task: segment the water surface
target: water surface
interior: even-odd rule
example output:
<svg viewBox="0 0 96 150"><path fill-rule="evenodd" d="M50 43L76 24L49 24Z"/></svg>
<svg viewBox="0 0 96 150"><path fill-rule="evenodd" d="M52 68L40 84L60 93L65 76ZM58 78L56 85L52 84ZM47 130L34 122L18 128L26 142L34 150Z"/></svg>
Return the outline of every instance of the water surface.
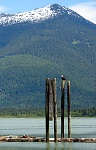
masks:
<svg viewBox="0 0 96 150"><path fill-rule="evenodd" d="M40 137L45 137L45 118L0 118L0 135L30 135ZM96 150L96 143L63 143L65 142L59 143L48 143L50 144L44 143L40 143L36 142L32 143L26 142L17 142L11 143L1 142L0 145L0 150L40 150L38 149L47 150L85 150ZM96 118L72 118L71 122L72 132L72 137L76 137L81 138L79 137L86 138L96 138ZM54 133L53 128L54 130L54 122L52 121L50 121L50 137L53 137ZM61 129L60 131L61 125L61 120L62 119L58 118L58 137L60 137ZM67 127L68 129L67 122L67 118L65 118L65 137L67 137L68 132Z"/></svg>

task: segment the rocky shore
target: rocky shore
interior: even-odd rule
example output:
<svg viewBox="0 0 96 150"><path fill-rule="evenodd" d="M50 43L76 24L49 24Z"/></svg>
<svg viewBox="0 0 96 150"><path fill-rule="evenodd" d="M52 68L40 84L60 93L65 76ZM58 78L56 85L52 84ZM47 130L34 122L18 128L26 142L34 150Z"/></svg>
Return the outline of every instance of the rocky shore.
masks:
<svg viewBox="0 0 96 150"><path fill-rule="evenodd" d="M38 137L25 135L21 136L15 136L11 135L13 136L9 135L11 136L0 136L0 142L46 142L46 139L42 137ZM61 138L63 139L59 138L58 137L57 142L79 142L92 143L96 143L96 138ZM49 138L49 142L54 142L54 138Z"/></svg>

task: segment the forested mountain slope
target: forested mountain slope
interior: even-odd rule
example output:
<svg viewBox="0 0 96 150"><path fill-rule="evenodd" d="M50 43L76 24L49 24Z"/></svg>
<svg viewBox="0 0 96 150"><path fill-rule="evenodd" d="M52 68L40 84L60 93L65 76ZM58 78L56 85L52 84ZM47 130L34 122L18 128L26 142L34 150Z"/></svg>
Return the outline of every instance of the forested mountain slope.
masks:
<svg viewBox="0 0 96 150"><path fill-rule="evenodd" d="M57 100L59 105L60 98L61 74L65 75L66 79L71 81L71 95L72 107L87 107L96 105L95 95L96 89L96 58L95 60L96 54L96 25L88 21L76 13L72 11L67 8L55 4L50 6L50 10L55 12L55 15L52 15L48 18L44 20L40 20L39 22L32 22L28 21L24 22L17 22L14 24L0 25L0 107L18 107L22 108L27 107L45 107L45 78L51 78L57 77Z"/></svg>

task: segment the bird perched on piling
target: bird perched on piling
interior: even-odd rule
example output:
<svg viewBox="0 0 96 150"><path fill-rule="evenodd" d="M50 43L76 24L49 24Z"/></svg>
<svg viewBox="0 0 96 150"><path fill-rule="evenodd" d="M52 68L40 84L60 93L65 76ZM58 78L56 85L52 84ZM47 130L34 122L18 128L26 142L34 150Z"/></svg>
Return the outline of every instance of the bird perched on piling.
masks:
<svg viewBox="0 0 96 150"><path fill-rule="evenodd" d="M62 74L61 77L62 80L66 80L66 79Z"/></svg>

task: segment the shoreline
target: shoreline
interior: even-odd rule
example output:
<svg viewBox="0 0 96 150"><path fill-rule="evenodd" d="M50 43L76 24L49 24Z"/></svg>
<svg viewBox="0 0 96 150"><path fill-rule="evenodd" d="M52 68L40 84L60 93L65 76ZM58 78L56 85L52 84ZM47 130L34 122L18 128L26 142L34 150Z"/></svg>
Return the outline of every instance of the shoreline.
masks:
<svg viewBox="0 0 96 150"><path fill-rule="evenodd" d="M32 136L25 135L21 136L0 136L0 142L46 142L46 139L42 137L38 137ZM77 142L92 143L96 143L96 138L64 138L60 139L62 138L57 138L57 142ZM54 138L49 138L49 142L54 142Z"/></svg>

